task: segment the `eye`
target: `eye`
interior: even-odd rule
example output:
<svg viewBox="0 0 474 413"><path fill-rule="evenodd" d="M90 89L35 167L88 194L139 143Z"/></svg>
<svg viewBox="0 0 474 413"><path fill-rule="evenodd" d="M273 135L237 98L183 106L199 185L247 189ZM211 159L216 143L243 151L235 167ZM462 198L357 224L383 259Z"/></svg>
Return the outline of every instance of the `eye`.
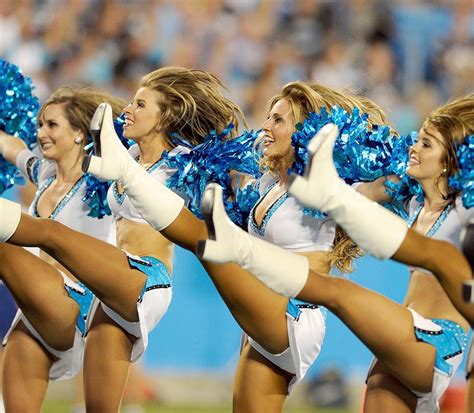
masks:
<svg viewBox="0 0 474 413"><path fill-rule="evenodd" d="M138 101L137 104L138 107L143 108L145 107L145 103L142 101Z"/></svg>
<svg viewBox="0 0 474 413"><path fill-rule="evenodd" d="M48 123L47 121L48 127L53 128L58 125L57 124L57 123L52 121L48 121Z"/></svg>
<svg viewBox="0 0 474 413"><path fill-rule="evenodd" d="M277 123L277 124L282 122L284 120L280 117L275 117L275 123Z"/></svg>
<svg viewBox="0 0 474 413"><path fill-rule="evenodd" d="M431 147L431 145L429 141L425 139L423 139L422 144L423 147L427 148Z"/></svg>

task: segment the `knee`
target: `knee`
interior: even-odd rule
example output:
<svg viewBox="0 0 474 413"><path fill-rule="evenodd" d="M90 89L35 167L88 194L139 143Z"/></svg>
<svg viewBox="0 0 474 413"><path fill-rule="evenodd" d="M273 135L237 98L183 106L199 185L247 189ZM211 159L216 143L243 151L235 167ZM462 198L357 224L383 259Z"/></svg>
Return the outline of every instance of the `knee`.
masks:
<svg viewBox="0 0 474 413"><path fill-rule="evenodd" d="M406 402L411 403L417 398L413 392L428 393L433 389L431 383L420 383L418 379L417 381L412 383L403 383L391 374L381 372L370 375L367 381L367 394L377 394L377 392L382 392L385 394L390 393L395 394L400 398L404 399Z"/></svg>
<svg viewBox="0 0 474 413"><path fill-rule="evenodd" d="M367 380L367 391L375 391L390 388L395 384L399 384L398 380L392 376L388 374L384 373L374 373L369 376Z"/></svg>

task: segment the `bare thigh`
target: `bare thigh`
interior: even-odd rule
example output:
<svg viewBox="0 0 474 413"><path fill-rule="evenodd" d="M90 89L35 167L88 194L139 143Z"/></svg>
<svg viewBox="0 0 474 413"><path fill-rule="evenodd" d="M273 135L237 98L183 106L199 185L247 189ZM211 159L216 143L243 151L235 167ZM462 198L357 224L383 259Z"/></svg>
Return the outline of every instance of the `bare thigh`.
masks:
<svg viewBox="0 0 474 413"><path fill-rule="evenodd" d="M240 357L235 379L234 390L233 409L234 413L278 413L282 411L284 403L287 397L288 387L293 375L279 368L269 361L259 353L247 342L244 347Z"/></svg>
<svg viewBox="0 0 474 413"><path fill-rule="evenodd" d="M87 339L84 362L84 385L87 413L115 413L119 410L127 380L133 344L136 339L127 333L105 314L100 305L95 314Z"/></svg>
<svg viewBox="0 0 474 413"><path fill-rule="evenodd" d="M50 355L36 339L29 333L24 325L20 322L11 334L5 347L3 361L2 378L3 386L2 390L4 402L7 413L29 413L40 412L42 404L44 400L48 385L49 379L49 371L54 360L52 355Z"/></svg>

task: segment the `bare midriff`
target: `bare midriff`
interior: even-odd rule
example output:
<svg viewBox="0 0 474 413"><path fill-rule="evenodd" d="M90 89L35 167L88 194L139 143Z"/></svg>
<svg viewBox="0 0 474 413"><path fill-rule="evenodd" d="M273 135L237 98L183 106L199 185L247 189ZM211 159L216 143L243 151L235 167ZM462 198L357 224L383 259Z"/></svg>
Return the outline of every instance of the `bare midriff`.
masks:
<svg viewBox="0 0 474 413"><path fill-rule="evenodd" d="M426 318L435 318L446 319L458 323L466 332L470 329L467 322L463 317L456 309L437 280L435 276L419 271L412 271L411 277L404 304L417 312L422 316Z"/></svg>
<svg viewBox="0 0 474 413"><path fill-rule="evenodd" d="M163 262L171 274L172 272L173 250L174 245L157 231L147 224L134 222L123 218L119 218L116 223L116 241L117 247L133 255L142 256L151 256Z"/></svg>

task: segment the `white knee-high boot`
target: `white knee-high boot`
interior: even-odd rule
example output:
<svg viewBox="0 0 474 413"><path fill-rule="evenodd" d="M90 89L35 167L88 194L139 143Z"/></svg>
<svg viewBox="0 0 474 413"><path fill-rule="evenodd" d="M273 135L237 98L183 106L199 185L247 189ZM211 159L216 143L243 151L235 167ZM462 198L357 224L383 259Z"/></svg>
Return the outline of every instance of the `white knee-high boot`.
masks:
<svg viewBox="0 0 474 413"><path fill-rule="evenodd" d="M408 230L407 224L403 220L380 205L366 198L344 182L338 175L333 162L333 151L334 143L338 135L338 128L332 124L328 124L321 129L311 141L308 146L309 158L307 169L304 177L293 175L289 179L288 191L307 207L314 208L326 213L334 219L361 248L372 255L381 259L389 258L394 255L403 241Z"/></svg>
<svg viewBox="0 0 474 413"><path fill-rule="evenodd" d="M85 157L83 164L83 170L102 179L118 181L122 184L125 192L146 221L157 230L162 230L174 221L184 206L184 200L164 185L151 177L129 154L116 135L113 123L112 107L108 104L102 103L97 109L91 122L91 129L94 141L96 156Z"/></svg>
<svg viewBox="0 0 474 413"><path fill-rule="evenodd" d="M8 200L4 198L0 198L0 242L5 242L13 235L17 228L19 224L21 216L21 206L14 202Z"/></svg>
<svg viewBox="0 0 474 413"><path fill-rule="evenodd" d="M198 256L205 260L218 263L235 262L253 274L264 283L278 293L290 297L296 297L306 283L309 270L309 264L306 257L292 253L247 233L232 223L225 211L222 199L222 188L218 185L213 183L208 185L203 195L201 207L209 234L209 239L205 241L200 241L198 245Z"/></svg>

